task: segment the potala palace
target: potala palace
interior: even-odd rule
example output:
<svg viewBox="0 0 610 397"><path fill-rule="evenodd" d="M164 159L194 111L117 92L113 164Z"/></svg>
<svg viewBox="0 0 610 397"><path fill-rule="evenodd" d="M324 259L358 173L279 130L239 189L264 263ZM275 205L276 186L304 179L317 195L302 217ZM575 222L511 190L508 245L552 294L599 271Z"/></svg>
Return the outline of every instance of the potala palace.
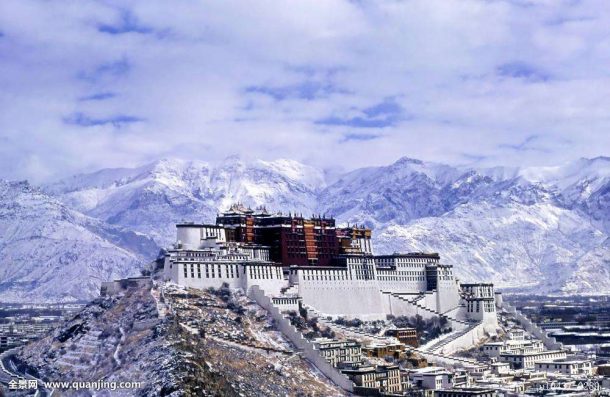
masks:
<svg viewBox="0 0 610 397"><path fill-rule="evenodd" d="M388 315L401 316L444 317L450 322L453 329L461 331L455 343L464 346L474 343L486 335L495 334L497 328L496 297L492 283L461 283L454 275L452 265L442 263L437 253L395 253L391 255L373 255L371 231L363 226L336 227L334 219L323 216L315 216L309 219L297 214L268 213L264 208L253 210L234 204L227 212L218 215L215 224L182 223L177 225L177 242L167 252L164 264L164 278L183 286L198 288L221 287L223 283L250 294L253 289L263 292L281 310L293 310L304 307L328 317L358 318L364 320L386 319Z"/></svg>

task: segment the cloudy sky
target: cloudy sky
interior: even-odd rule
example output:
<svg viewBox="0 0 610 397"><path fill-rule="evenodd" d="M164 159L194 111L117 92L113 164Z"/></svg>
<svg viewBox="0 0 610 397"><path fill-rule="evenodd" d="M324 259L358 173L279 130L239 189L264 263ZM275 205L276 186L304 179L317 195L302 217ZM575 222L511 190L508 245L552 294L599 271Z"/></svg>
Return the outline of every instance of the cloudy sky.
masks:
<svg viewBox="0 0 610 397"><path fill-rule="evenodd" d="M610 8L607 1L514 0L297 1L95 1L1 0L0 5L0 178L42 181L103 167L134 166L167 156L217 161L233 154L263 159L292 158L317 166L350 168L388 163L404 156L455 164L488 165L555 164L578 158L610 154Z"/></svg>

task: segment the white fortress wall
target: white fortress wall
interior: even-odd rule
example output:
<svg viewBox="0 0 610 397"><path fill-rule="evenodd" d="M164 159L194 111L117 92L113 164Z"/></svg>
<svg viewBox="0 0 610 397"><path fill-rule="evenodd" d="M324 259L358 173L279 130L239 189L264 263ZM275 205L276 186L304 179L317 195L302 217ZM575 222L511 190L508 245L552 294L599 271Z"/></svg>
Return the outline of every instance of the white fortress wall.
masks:
<svg viewBox="0 0 610 397"><path fill-rule="evenodd" d="M320 354L315 348L313 344L303 337L301 333L292 325L288 319L284 317L279 309L274 306L268 292L262 290L257 286L253 286L247 295L252 298L272 316L282 334L292 342L302 353L304 357L308 360L326 376L343 389L350 392L353 391L353 384L348 377L335 368L324 358Z"/></svg>
<svg viewBox="0 0 610 397"><path fill-rule="evenodd" d="M301 297L272 297L271 299L274 306L275 306L282 312L293 311L297 312L300 308L299 304L301 301Z"/></svg>
<svg viewBox="0 0 610 397"><path fill-rule="evenodd" d="M374 257L374 261L377 268L377 273L379 277L380 290L401 293L420 293L426 291L427 284L426 277L426 260L423 258L413 258L401 256L383 255Z"/></svg>
<svg viewBox="0 0 610 397"><path fill-rule="evenodd" d="M212 225L190 224L179 224L177 227L177 240L181 245L183 249L198 249L205 245L207 240L213 240L213 242L226 242L226 237L224 228L219 227Z"/></svg>
<svg viewBox="0 0 610 397"><path fill-rule="evenodd" d="M252 286L256 285L258 286L271 296L275 296L280 295L282 288L287 285L283 277L282 269L280 266L256 264L248 264L243 265L244 273L244 291L248 291Z"/></svg>
<svg viewBox="0 0 610 397"><path fill-rule="evenodd" d="M193 288L206 289L211 287L218 288L224 283L228 284L230 288L237 289L242 289L246 292L246 287L244 283L245 277L243 266L235 263L209 263L179 262L177 261L172 263L171 275L170 279L178 284Z"/></svg>
<svg viewBox="0 0 610 397"><path fill-rule="evenodd" d="M184 249L195 249L199 248L200 244L201 236L201 228L196 225L180 225L177 229L177 241L181 244Z"/></svg>
<svg viewBox="0 0 610 397"><path fill-rule="evenodd" d="M426 290L426 281L425 274L423 275L419 274L419 272L413 271L414 274L408 274L412 271L404 271L391 270L383 268L378 268L377 272L380 288L383 291L416 295L421 293Z"/></svg>
<svg viewBox="0 0 610 397"><path fill-rule="evenodd" d="M493 284L489 283L477 283L473 284L461 284L468 319L481 322L486 332L494 335L498 327L496 308L495 296Z"/></svg>
<svg viewBox="0 0 610 397"><path fill-rule="evenodd" d="M413 304L407 302L403 299L411 299L415 296L401 295L398 297L388 292L382 293L382 295L384 310L387 314L391 314L395 316L401 316L412 317L419 315L426 319L436 316L430 310L425 310Z"/></svg>
<svg viewBox="0 0 610 397"><path fill-rule="evenodd" d="M445 313L459 306L461 298L459 294L459 287L453 275L453 266L438 265L437 284L437 311L441 313Z"/></svg>
<svg viewBox="0 0 610 397"><path fill-rule="evenodd" d="M197 262L190 262L174 261L165 269L169 268L169 278L178 284L193 288L206 289L211 287L216 288L221 287L223 283L227 283L230 288L237 289L241 289L246 292L254 285L257 285L274 295L279 295L281 289L285 284L281 267L267 264L245 264L243 263L215 261L213 263Z"/></svg>
<svg viewBox="0 0 610 397"><path fill-rule="evenodd" d="M446 312L444 314L450 318L451 318L462 321L467 321L468 319L466 307L458 306L453 309Z"/></svg>
<svg viewBox="0 0 610 397"><path fill-rule="evenodd" d="M545 347L550 350L563 350L563 344L557 341L554 337L550 337L545 330L540 327L536 324L531 321L528 317L507 302L506 301L502 303L503 309L512 314L519 323L523 329L530 333L543 342Z"/></svg>
<svg viewBox="0 0 610 397"><path fill-rule="evenodd" d="M329 268L325 269L319 268L301 268L297 269L298 289L299 294L305 304L309 305L320 312L335 317L343 316L350 318L359 318L365 320L385 319L386 315L382 303L378 284L370 267L365 270L358 266L350 265L346 268Z"/></svg>
<svg viewBox="0 0 610 397"><path fill-rule="evenodd" d="M429 291L423 295L423 298L418 301L417 304L427 309L436 313L440 313L438 310L438 295L436 291Z"/></svg>
<svg viewBox="0 0 610 397"><path fill-rule="evenodd" d="M439 353L446 355L452 354L458 351L465 350L470 348L481 342L483 339L487 337L487 331L483 324L479 324L472 329L466 333L454 339L450 342L443 346Z"/></svg>

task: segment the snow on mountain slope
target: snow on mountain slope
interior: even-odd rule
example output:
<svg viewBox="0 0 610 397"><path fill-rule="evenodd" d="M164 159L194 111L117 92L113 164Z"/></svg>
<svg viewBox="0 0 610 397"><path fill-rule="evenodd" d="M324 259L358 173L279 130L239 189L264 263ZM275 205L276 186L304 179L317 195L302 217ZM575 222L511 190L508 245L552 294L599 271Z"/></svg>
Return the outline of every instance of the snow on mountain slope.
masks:
<svg viewBox="0 0 610 397"><path fill-rule="evenodd" d="M582 159L560 167L523 169L499 167L484 169L456 168L404 158L389 166L362 169L351 172L323 191L320 199L340 221L363 224L377 229L373 234L378 252L439 251L445 262L455 265L457 273L465 280L492 280L501 286L535 286L541 291L585 292L610 291L610 279L599 277L610 273L610 252L607 247L610 210L610 161L604 157L590 160Z"/></svg>
<svg viewBox="0 0 610 397"><path fill-rule="evenodd" d="M46 195L26 182L12 182L0 181L0 301L7 302L60 301L86 300L98 295L100 283L106 280L138 274L141 266L147 259L156 255L158 249L151 239L141 235L108 225L67 208L57 200Z"/></svg>
<svg viewBox="0 0 610 397"><path fill-rule="evenodd" d="M580 194L573 199L585 199L588 195L597 190L610 180L610 157L598 157L591 159L582 158L575 161L560 166L546 167L531 167L520 170L519 174L528 180L536 182L540 182L555 186L562 192L568 192L573 189L577 189L578 186L582 186L584 181L588 181L586 190L580 190Z"/></svg>
<svg viewBox="0 0 610 397"><path fill-rule="evenodd" d="M213 166L205 162L170 159L161 160L133 170L104 170L94 174L77 176L46 187L47 191L57 195L65 203L102 220L150 235L161 245L166 246L173 242L175 237L175 223L185 220L213 222L218 211L228 208L232 203L239 202L253 207L264 205L271 209L285 209L310 214L316 206L317 191L324 186L323 172L291 160L259 161L247 163L236 157L230 157L220 164Z"/></svg>
<svg viewBox="0 0 610 397"><path fill-rule="evenodd" d="M445 165L404 158L389 166L360 169L346 175L321 193L321 202L325 209L345 222L363 223L371 227L382 227L391 224L406 224L414 219L439 216L467 202L492 199L498 207L513 202L533 203L540 199L548 199L554 196L553 191L519 177L513 169L496 168L479 170L452 167Z"/></svg>
<svg viewBox="0 0 610 397"><path fill-rule="evenodd" d="M480 281L489 280L501 287L535 287L538 292L569 292L574 293L610 291L610 278L604 276L610 273L610 257L605 246L609 237L590 225L586 218L576 212L560 208L548 203L525 204L515 203L501 207L488 202L467 203L439 217L422 218L405 225L395 225L385 228L375 239L377 248L387 252L400 251L440 251L444 262L454 264L458 277L463 280ZM584 266L590 270L583 274Z"/></svg>
<svg viewBox="0 0 610 397"><path fill-rule="evenodd" d="M537 181L556 188L561 195L566 206L578 209L588 214L596 225L610 234L610 157L599 157L591 159L582 158L576 161L558 167L549 167L527 168L521 171L521 175L528 180Z"/></svg>
<svg viewBox="0 0 610 397"><path fill-rule="evenodd" d="M609 252L605 240L610 234L610 158L582 159L557 167L499 167L480 169L457 167L404 158L388 166L363 168L333 177L333 184L325 185L324 172L289 160L247 162L232 157L217 165L194 161L163 160L135 169L104 170L94 174L81 175L47 187L65 203L102 220L153 236L160 245L172 243L175 234L174 223L184 220L213 222L217 212L238 201L250 206L266 205L269 210L331 214L341 223L360 223L373 228L378 252L420 250L437 251L467 279L480 280L491 278L502 285L536 284L545 290L579 291L594 290L596 285L610 291L610 285L595 276L609 273Z"/></svg>
<svg viewBox="0 0 610 397"><path fill-rule="evenodd" d="M403 158L393 164L383 167L373 167L358 169L345 175L323 191L320 196L320 206L328 213L338 216L341 220L366 224L371 227L381 226L387 223L405 223L412 219L427 216L436 216L446 212L447 208L442 192L444 186L454 181L459 177L460 171L452 167L443 165L425 163L421 161L407 158Z"/></svg>

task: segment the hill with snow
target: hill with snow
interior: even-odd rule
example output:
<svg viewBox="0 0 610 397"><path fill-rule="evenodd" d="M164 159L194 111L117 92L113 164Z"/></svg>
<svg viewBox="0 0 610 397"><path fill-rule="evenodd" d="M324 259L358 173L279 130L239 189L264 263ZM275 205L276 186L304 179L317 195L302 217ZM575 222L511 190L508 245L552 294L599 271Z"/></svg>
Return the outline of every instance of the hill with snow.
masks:
<svg viewBox="0 0 610 397"><path fill-rule="evenodd" d="M610 159L602 157L594 159L582 159L560 167L465 169L404 158L389 166L359 169L345 175L320 194L321 205L345 222L364 224L375 229L376 250L383 252L438 251L446 262L453 264L459 277L465 280L490 280L502 287L529 288L540 292L593 293L610 290Z"/></svg>
<svg viewBox="0 0 610 397"><path fill-rule="evenodd" d="M0 182L0 302L24 302L88 300L98 294L101 282L127 276L139 275L142 265L157 255L158 247L149 237L107 224L68 208L55 198L50 197L26 182Z"/></svg>
<svg viewBox="0 0 610 397"><path fill-rule="evenodd" d="M323 171L291 160L247 161L232 157L218 164L172 159L161 160L134 169L106 169L90 174L79 175L45 186L46 195L34 189L28 194L53 203L38 208L35 217L57 221L57 212L69 213L74 219L65 230L57 226L53 233L58 240L72 241L73 227L86 229L87 255L105 263L102 273L108 276L112 265L121 274L143 255L143 249L125 237L126 230L133 236L149 236L157 243L149 251L172 244L175 234L174 224L183 220L213 222L216 215L235 201L253 207L264 205L270 210L290 211L304 214L323 213L334 215L340 223L364 224L374 229L376 253L419 251L438 251L446 263L453 264L459 277L465 281L491 280L501 287L528 288L539 292L592 293L610 290L610 158L581 159L558 167L510 168L463 168L405 158L387 166L362 168L338 175L329 184ZM29 251L32 245L10 246L3 235L3 256L22 258L29 254L33 260L31 275L14 276L16 265L12 265L11 286L15 292L21 276L32 282L22 288L42 288L51 273L35 268L49 260ZM26 227L28 209L13 221L11 227ZM88 260L88 271L73 278L100 278ZM51 257L61 257L62 249L72 253L67 242L66 247L57 245ZM14 204L4 193L0 203L6 209Z"/></svg>
<svg viewBox="0 0 610 397"><path fill-rule="evenodd" d="M245 162L236 157L231 157L216 167L205 162L170 159L161 160L135 169L107 169L91 174L75 176L47 187L48 193L56 195L67 205L106 222L151 235L162 247L171 244L175 237L175 224L183 220L213 222L219 210L225 209L235 202L240 202L253 207L264 205L270 208L309 213L316 207L317 193L324 185L323 172L291 160Z"/></svg>

